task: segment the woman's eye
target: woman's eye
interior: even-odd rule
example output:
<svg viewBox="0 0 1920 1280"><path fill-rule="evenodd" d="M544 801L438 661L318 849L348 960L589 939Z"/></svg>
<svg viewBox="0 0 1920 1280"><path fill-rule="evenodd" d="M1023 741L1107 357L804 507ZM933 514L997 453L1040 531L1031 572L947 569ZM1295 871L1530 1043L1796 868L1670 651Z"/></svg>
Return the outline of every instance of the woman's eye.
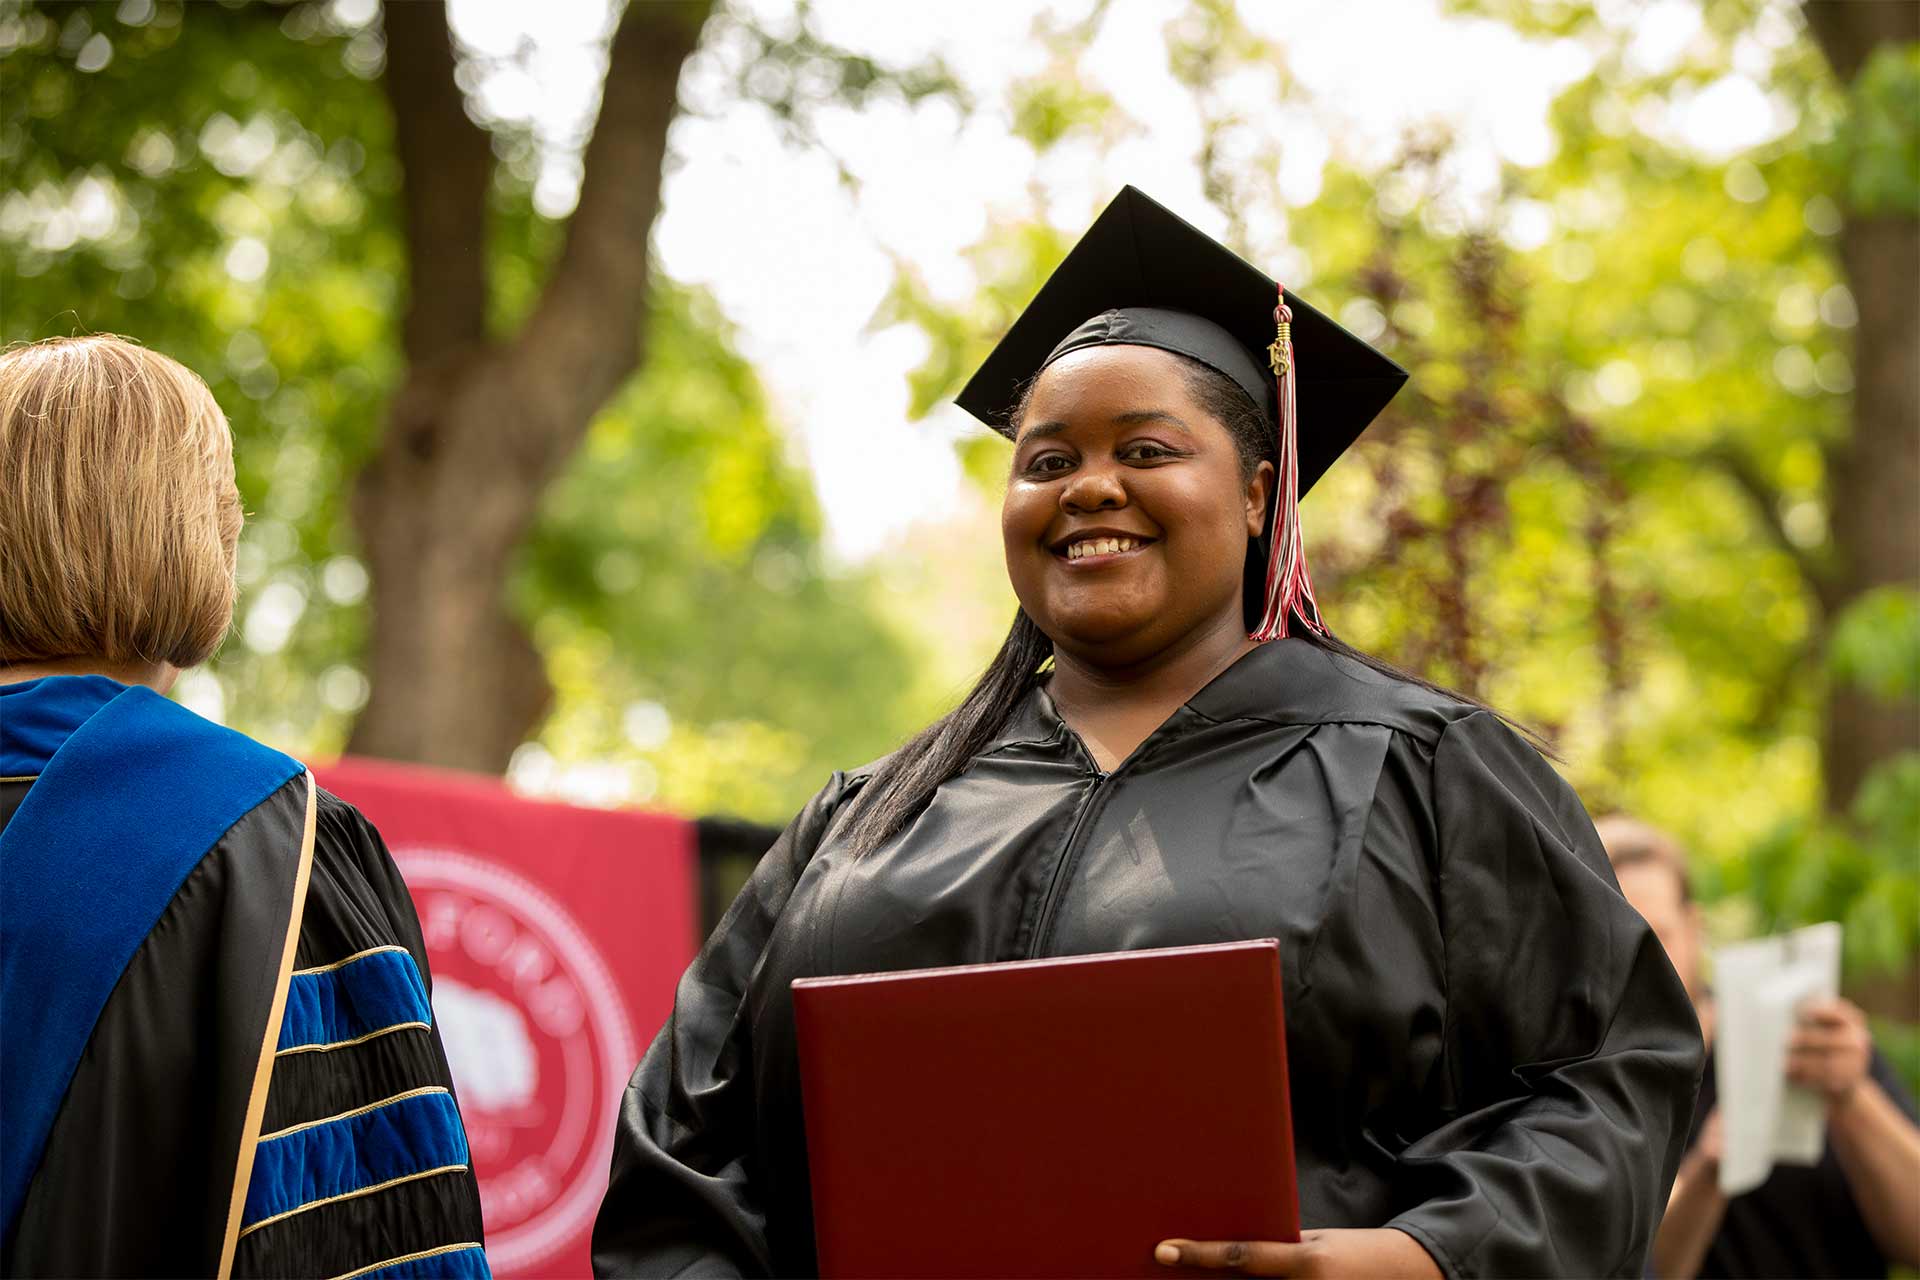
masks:
<svg viewBox="0 0 1920 1280"><path fill-rule="evenodd" d="M1029 474L1058 474L1070 468L1071 463L1064 455L1056 453L1043 455L1030 461L1024 469Z"/></svg>
<svg viewBox="0 0 1920 1280"><path fill-rule="evenodd" d="M1127 460L1139 460L1153 461L1180 456L1175 451L1152 441L1139 441L1125 447L1120 455Z"/></svg>

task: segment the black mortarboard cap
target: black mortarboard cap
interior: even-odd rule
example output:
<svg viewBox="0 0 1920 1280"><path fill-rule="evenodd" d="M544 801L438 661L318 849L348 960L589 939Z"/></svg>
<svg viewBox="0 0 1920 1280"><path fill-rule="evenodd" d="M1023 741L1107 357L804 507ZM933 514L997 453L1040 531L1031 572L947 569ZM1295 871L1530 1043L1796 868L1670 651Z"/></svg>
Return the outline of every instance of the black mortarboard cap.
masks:
<svg viewBox="0 0 1920 1280"><path fill-rule="evenodd" d="M1125 186L1095 221L958 395L959 405L1002 434L1010 435L1009 416L1025 383L1059 355L1086 345L1123 343L1162 347L1200 360L1230 377L1273 417L1274 383L1266 352L1275 337L1276 281L1133 186ZM1304 493L1380 413L1409 377L1405 370L1290 291L1299 434L1299 493Z"/></svg>

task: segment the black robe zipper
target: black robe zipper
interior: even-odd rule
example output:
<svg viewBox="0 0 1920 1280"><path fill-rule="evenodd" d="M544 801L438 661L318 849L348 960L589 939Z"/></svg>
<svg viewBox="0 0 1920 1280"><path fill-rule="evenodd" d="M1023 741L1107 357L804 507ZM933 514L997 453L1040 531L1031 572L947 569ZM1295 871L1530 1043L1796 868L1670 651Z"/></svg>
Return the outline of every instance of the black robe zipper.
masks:
<svg viewBox="0 0 1920 1280"><path fill-rule="evenodd" d="M1110 773L1100 771L1096 766L1093 771L1093 784L1081 802L1042 900L1027 953L1028 958L1038 958L1043 955L1054 912L1070 866L1076 860L1077 846L1089 816L1097 806L1106 786L1120 770Z"/></svg>

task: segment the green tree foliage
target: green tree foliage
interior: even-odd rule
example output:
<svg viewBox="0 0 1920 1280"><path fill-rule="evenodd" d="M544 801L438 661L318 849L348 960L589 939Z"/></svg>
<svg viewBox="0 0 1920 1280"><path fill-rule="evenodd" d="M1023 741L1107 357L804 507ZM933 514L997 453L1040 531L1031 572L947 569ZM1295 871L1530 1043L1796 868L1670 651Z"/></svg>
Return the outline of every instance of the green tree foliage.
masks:
<svg viewBox="0 0 1920 1280"><path fill-rule="evenodd" d="M1853 688L1912 723L1920 718L1920 582L1842 594L1847 559L1866 550L1838 542L1834 461L1854 431L1853 448L1875 447L1853 412L1855 303L1837 256L1847 217L1912 218L1920 202L1920 45L1883 44L1850 85L1838 85L1796 11L1766 4L1713 0L1685 54L1660 75L1630 70L1631 27L1611 27L1592 6L1560 5L1557 35L1580 38L1597 53L1595 73L1572 87L1555 107L1556 158L1515 184L1537 201L1607 198L1613 212L1576 236L1556 237L1539 251L1562 269L1571 251L1594 272L1552 306L1566 321L1541 327L1536 359L1566 361L1569 398L1592 399L1608 369L1632 368L1642 394L1593 411L1630 501L1649 517L1642 565L1627 586L1648 601L1644 620L1724 712L1622 752L1639 776L1624 791L1630 806L1675 824L1709 857L1702 883L1745 927L1771 929L1833 918L1845 924L1848 977L1878 1010L1911 1020L1920 936L1920 754L1898 749L1878 761L1849 799L1822 807L1815 747L1822 707ZM1739 75L1752 79L1783 107L1788 125L1778 138L1725 158L1703 157L1671 139L1673 121L1690 99ZM1910 1076L1920 1077L1920 1048L1911 1029L1887 1028ZM1525 6L1486 5L1525 27L1541 12ZM1771 59L1755 58L1763 34L1774 45ZM1902 465L1868 455L1866 468ZM1684 581L1675 563L1698 565Z"/></svg>
<svg viewBox="0 0 1920 1280"><path fill-rule="evenodd" d="M900 638L875 617L870 577L828 575L821 564L819 519L806 476L785 460L785 445L748 366L725 345L726 326L703 294L672 288L654 318L648 365L615 405L596 423L582 456L553 490L516 582L519 601L551 663L560 708L541 741L575 763L628 760L648 791L688 811L723 808L781 822L836 768L858 764L889 749L917 709L906 704L912 662Z"/></svg>
<svg viewBox="0 0 1920 1280"><path fill-rule="evenodd" d="M356 661L366 634L367 575L357 558L345 507L353 476L369 455L398 372L398 323L404 268L378 30L339 25L329 5L102 3L0 10L0 47L8 57L0 154L11 188L0 200L0 325L8 342L81 332L121 332L179 359L207 379L235 427L238 476L250 517L241 545L238 626L202 679L186 681L183 696L274 742L321 755L339 748L367 690ZM533 764L603 762L600 795L782 820L835 768L879 755L907 728L908 653L871 607L872 581L824 569L814 497L715 307L699 292L667 285L656 292L648 364L592 429L586 447L553 489L514 577L515 599L536 630L560 697L532 752ZM559 239L556 225L531 209L532 141L503 129L494 199L491 322L505 332L530 306Z"/></svg>
<svg viewBox="0 0 1920 1280"><path fill-rule="evenodd" d="M1504 172L1493 194L1460 191L1447 136L1414 136L1385 166L1328 165L1318 197L1290 208L1276 194L1280 143L1224 87L1240 72L1267 76L1279 107L1314 107L1286 70L1286 50L1257 37L1221 0L1196 0L1167 25L1168 63L1201 114L1203 187L1248 255L1284 226L1289 284L1412 369L1413 386L1305 503L1310 549L1329 617L1350 640L1495 701L1552 732L1592 809L1625 808L1675 830L1699 856L1701 886L1728 932L1840 918L1856 983L1911 972L1920 917L1920 762L1885 759L1843 813L1821 815L1821 712L1833 687L1920 709L1920 597L1898 585L1828 608L1835 547L1829 447L1847 437L1856 305L1835 255L1845 216L1920 208L1920 64L1911 45L1880 50L1843 89L1788 9L1755 0L1712 0L1685 51L1652 72L1631 57L1634 29L1602 5L1483 0L1466 7L1541 40L1575 42L1591 65L1555 102L1551 159ZM377 87L378 35L334 24L326 7L102 2L0 17L10 87L0 122L0 308L9 340L85 328L130 332L201 370L233 417L252 520L242 552L242 627L214 667L236 722L290 744L337 745L355 706L366 588L341 507L397 375L397 178ZM814 505L714 307L696 291L667 287L655 299L650 364L595 425L519 560L513 595L545 653L558 702L530 761L608 768L611 791L779 819L830 769L874 756L930 712L954 677L897 637L952 606L923 572L901 593L821 569ZM993 225L971 254L979 287L959 305L938 297L905 265L875 324L912 323L930 339L910 392L920 411L948 398L1072 243L1035 190L1026 215ZM1118 8L1095 4L1084 21L1038 31L1045 62L1005 103L1009 126L1034 149L1115 147L1144 126L1083 70L1082 56ZM536 298L559 228L531 210L532 140L497 127L492 324L507 333ZM802 37L736 30L726 56L799 144L812 138L806 84L873 93L879 69ZM1691 149L1676 126L1691 101L1733 77L1748 77L1783 111L1784 133L1730 155ZM962 446L984 494L1004 481L1005 444L985 433ZM914 555L985 563L929 540ZM950 91L937 75L905 91Z"/></svg>
<svg viewBox="0 0 1920 1280"><path fill-rule="evenodd" d="M1916 707L1915 595L1900 587L1869 595L1839 619L1826 618L1822 594L1836 553L1828 518L1827 446L1847 436L1854 304L1835 257L1843 204L1905 203L1919 137L1910 48L1880 53L1850 93L1841 92L1790 10L1715 0L1682 57L1658 73L1636 68L1627 52L1636 31L1583 5L1476 4L1535 38L1577 41L1592 65L1553 105L1554 155L1536 168L1506 167L1493 194L1458 191L1446 135L1414 136L1384 168L1329 164L1316 199L1286 208L1273 181L1284 140L1251 128L1219 87L1235 69L1268 74L1282 105L1311 107L1286 71L1286 50L1253 36L1230 5L1198 0L1168 27L1170 69L1189 87L1205 126L1204 185L1242 251L1258 260L1247 227L1283 225L1291 262L1270 268L1412 370L1410 388L1303 505L1311 555L1328 617L1350 640L1543 725L1568 754L1567 771L1595 812L1624 808L1675 830L1700 857L1702 882L1727 933L1834 918L1847 924L1850 979L1871 984L1910 973L1920 938L1920 764L1905 756L1883 762L1846 814L1821 816L1820 712L1834 679ZM934 341L914 388L920 405L951 394L979 351L1065 252L1035 204L1033 224L996 226L974 251L983 289L964 307L941 306L904 273L885 318L917 322ZM1692 149L1675 122L1691 97L1735 74L1736 65L1782 104L1790 122L1781 136L1727 156ZM1079 140L1124 134L1125 124L1093 115L1072 124ZM1019 101L1089 101L1027 83ZM1043 151L1069 133L1053 125L1027 135Z"/></svg>
<svg viewBox="0 0 1920 1280"><path fill-rule="evenodd" d="M1825 156L1831 168L1829 181L1843 190L1850 208L1866 215L1920 213L1920 45L1888 45L1874 53L1852 87L1850 106Z"/></svg>
<svg viewBox="0 0 1920 1280"><path fill-rule="evenodd" d="M1722 888L1748 897L1766 926L1781 927L1821 920L1840 920L1845 926L1846 959L1853 974L1894 978L1911 972L1920 949L1920 753L1906 752L1884 761L1870 774L1845 815L1799 814L1787 817L1752 848L1748 856L1722 868ZM1831 679L1860 686L1877 698L1920 712L1920 592L1888 587L1864 596L1842 615L1832 633L1827 658ZM1920 1042L1908 1059L1910 1074L1920 1075Z"/></svg>
<svg viewBox="0 0 1920 1280"><path fill-rule="evenodd" d="M235 428L238 478L250 519L240 555L240 625L213 665L237 724L289 745L334 745L363 691L350 664L365 623L358 610L366 580L348 556L343 507L350 475L367 448L393 374L400 252L392 230L394 173L387 162L375 50L303 9L304 18L214 6L94 5L18 10L0 21L9 64L0 154L13 191L0 199L0 318L7 341L85 332L121 332L176 358L206 378Z"/></svg>

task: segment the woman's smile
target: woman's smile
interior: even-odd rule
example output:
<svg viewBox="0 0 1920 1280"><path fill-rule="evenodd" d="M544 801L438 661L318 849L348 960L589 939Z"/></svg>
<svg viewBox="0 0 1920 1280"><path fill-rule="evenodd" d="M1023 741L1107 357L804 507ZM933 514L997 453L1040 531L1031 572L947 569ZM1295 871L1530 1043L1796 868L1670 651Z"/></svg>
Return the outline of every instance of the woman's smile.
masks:
<svg viewBox="0 0 1920 1280"><path fill-rule="evenodd" d="M1055 557L1076 570L1087 570L1114 565L1139 555L1159 540L1150 536L1102 527L1074 531L1055 541L1051 548Z"/></svg>

